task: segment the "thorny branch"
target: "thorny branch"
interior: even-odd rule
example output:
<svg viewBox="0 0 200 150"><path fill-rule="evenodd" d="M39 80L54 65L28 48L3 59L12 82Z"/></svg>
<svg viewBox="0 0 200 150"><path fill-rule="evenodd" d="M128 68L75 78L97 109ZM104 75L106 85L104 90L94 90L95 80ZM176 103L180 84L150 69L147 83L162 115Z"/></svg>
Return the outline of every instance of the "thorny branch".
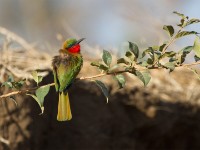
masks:
<svg viewBox="0 0 200 150"><path fill-rule="evenodd" d="M46 85L40 86L39 86L27 89L21 90L16 91L1 95L0 97L0 101L1 100L8 97L15 95L22 94L24 94L28 92L37 90L39 88L47 86L54 86L55 84L56 83L51 83ZM85 77L81 77L76 79L76 81L83 80L89 80L100 77L108 75L113 75L125 73L132 73L132 74L134 73L129 70L122 70L124 71L109 72L98 74L93 76ZM199 62L195 62L190 64L183 64L179 66L175 66L178 67L187 67L191 66L198 65L200 64L200 60ZM152 68L148 68L149 69L161 69L163 68L154 67L150 67ZM147 69L147 68L144 67L139 69L143 70Z"/></svg>

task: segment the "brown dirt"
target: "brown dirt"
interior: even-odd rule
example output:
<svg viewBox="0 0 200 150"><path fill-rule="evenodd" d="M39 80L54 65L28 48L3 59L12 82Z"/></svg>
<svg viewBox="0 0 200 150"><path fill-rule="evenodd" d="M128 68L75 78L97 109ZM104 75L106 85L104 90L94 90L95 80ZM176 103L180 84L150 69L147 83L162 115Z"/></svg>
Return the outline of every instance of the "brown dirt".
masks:
<svg viewBox="0 0 200 150"><path fill-rule="evenodd" d="M70 122L60 122L56 121L57 103L58 96L52 88L45 100L45 110L43 115L39 115L40 110L36 102L28 97L22 96L17 97L18 106L17 107L9 100L0 103L0 135L9 140L11 145L0 144L0 149L5 150L46 150L83 149L137 149L135 150L157 149L161 150L178 149L184 150L191 149L200 149L200 110L197 104L193 104L179 99L165 100L155 94L156 89L153 84L146 88L141 88L141 86L133 86L127 89L120 90L111 94L109 103L107 105L104 97L94 83L83 81L79 81L70 88L70 96L73 118ZM51 74L44 79L43 84L53 82ZM112 92L112 85L110 89ZM162 91L159 93L162 95Z"/></svg>

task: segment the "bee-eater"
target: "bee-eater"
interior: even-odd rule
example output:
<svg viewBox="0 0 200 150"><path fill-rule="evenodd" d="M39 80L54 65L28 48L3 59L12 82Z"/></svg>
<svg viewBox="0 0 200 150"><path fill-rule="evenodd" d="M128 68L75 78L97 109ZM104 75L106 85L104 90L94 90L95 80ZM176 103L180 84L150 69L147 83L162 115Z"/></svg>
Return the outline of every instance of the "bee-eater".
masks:
<svg viewBox="0 0 200 150"><path fill-rule="evenodd" d="M55 56L53 59L52 63L53 69L54 79L56 91L59 92L59 98L58 107L57 120L60 121L64 121L71 120L72 118L69 99L68 94L68 90L70 86L74 81L79 72L80 72L83 62L82 56L80 52L80 42L84 40L84 38L83 38L79 40L74 39L70 38L72 39L67 39L63 44L63 48L59 50L59 56Z"/></svg>

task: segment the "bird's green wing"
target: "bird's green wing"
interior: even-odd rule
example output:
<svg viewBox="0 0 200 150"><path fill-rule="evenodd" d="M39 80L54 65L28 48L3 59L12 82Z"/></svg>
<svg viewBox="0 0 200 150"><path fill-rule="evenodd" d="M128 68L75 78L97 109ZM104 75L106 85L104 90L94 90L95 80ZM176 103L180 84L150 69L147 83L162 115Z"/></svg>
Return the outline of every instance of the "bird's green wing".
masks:
<svg viewBox="0 0 200 150"><path fill-rule="evenodd" d="M54 78L55 88L58 93L59 87L57 75L57 71L56 68L53 67L53 72Z"/></svg>
<svg viewBox="0 0 200 150"><path fill-rule="evenodd" d="M82 58L78 58L78 57L76 58L71 58L67 61L64 63L60 63L60 64L57 68L57 76L59 83L59 91L61 92L65 90L66 90L67 87L71 84L72 84L72 83L80 71L82 64Z"/></svg>

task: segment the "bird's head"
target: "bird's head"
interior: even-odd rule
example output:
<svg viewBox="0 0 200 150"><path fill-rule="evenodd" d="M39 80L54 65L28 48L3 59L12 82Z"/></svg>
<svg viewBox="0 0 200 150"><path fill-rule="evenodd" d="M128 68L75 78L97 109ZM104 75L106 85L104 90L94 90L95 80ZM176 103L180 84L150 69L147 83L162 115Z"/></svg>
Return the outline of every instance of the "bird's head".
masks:
<svg viewBox="0 0 200 150"><path fill-rule="evenodd" d="M79 40L77 40L73 38L69 38L71 39L67 39L63 44L63 49L66 50L71 53L79 53L80 51L80 42L84 40L86 38L82 38Z"/></svg>

